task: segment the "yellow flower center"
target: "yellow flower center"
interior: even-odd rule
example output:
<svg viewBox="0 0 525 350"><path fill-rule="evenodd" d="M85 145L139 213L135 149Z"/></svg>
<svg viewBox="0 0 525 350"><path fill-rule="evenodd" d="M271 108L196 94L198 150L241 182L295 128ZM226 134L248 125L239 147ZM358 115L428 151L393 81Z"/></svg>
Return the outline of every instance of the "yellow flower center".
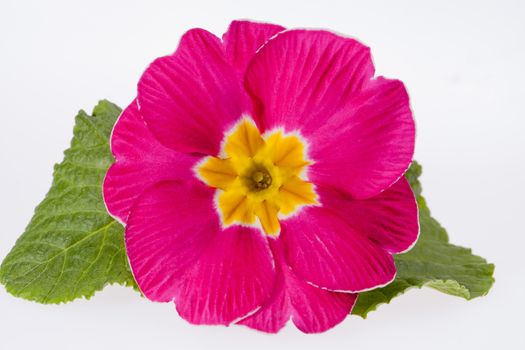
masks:
<svg viewBox="0 0 525 350"><path fill-rule="evenodd" d="M311 163L306 159L304 142L295 134L285 134L279 130L270 133L262 137L254 122L244 117L225 137L220 157L207 157L196 166L197 176L208 185L217 189L217 206L223 226L227 227L235 224L254 225L258 222L266 234L274 236L280 233L280 219L293 214L305 205L315 205L319 203L313 185L304 178L306 167Z"/></svg>

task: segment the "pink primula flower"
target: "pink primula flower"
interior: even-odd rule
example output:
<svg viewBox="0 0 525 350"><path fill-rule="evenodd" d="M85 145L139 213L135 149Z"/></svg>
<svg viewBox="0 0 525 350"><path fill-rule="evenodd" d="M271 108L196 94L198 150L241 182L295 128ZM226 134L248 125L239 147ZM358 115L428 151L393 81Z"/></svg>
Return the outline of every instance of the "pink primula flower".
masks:
<svg viewBox="0 0 525 350"><path fill-rule="evenodd" d="M397 274L392 255L409 249L418 237L417 208L413 193L403 175L413 158L415 130L407 93L402 82L375 76L369 48L354 40L322 30L288 30L276 25L234 21L221 39L202 29L192 29L183 36L175 53L155 60L139 80L137 97L122 113L113 131L110 145L116 161L108 171L104 184L104 199L110 213L125 224L125 243L133 274L143 294L152 301L174 301L179 314L191 323L227 325L237 323L268 332L277 332L291 319L302 332L322 332L339 323L350 313L359 292L388 284Z"/></svg>

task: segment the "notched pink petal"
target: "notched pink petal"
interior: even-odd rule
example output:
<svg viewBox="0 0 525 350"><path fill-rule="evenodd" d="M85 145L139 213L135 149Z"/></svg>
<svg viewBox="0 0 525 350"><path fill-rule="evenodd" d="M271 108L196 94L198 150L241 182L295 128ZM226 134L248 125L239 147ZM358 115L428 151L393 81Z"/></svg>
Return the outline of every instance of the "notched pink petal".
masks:
<svg viewBox="0 0 525 350"><path fill-rule="evenodd" d="M279 34L260 49L251 62L246 71L245 86L255 102L255 119L268 130L277 127L283 127L288 131L301 130L306 132L313 131L338 109L341 104L355 95L374 74L374 69L369 49L354 39L345 38L327 31L317 30L290 30Z"/></svg>
<svg viewBox="0 0 525 350"><path fill-rule="evenodd" d="M176 52L172 55L157 59L150 65L141 78L138 85L138 99L141 113L150 129L160 142L169 147L185 153L196 153L208 155L217 155L224 132L249 109L248 100L235 71L227 58L223 45L219 38L202 29L192 29L183 36Z"/></svg>
<svg viewBox="0 0 525 350"><path fill-rule="evenodd" d="M364 200L355 200L342 193L318 186L318 192L322 200L323 205L336 213L341 218L345 220L349 225L384 249L391 253L400 253L405 251L415 244L419 232L418 209L415 197L407 180L403 176L393 185L378 195Z"/></svg>
<svg viewBox="0 0 525 350"><path fill-rule="evenodd" d="M275 278L275 270L268 242L258 230L239 226L233 226L225 230L217 233L214 239L198 261L193 262L193 266L185 275L181 282L181 286L177 293L176 306L180 315L189 322L196 324L221 324L226 325L258 309L270 295Z"/></svg>
<svg viewBox="0 0 525 350"><path fill-rule="evenodd" d="M140 289L148 299L155 301L169 301L174 299L182 278L186 272L192 268L218 234L220 228L213 205L213 190L195 181L184 183L170 181L156 184L141 195L133 206L125 232L125 240L127 253L132 271Z"/></svg>
<svg viewBox="0 0 525 350"><path fill-rule="evenodd" d="M306 333L318 333L327 331L343 321L350 313L354 305L358 294L334 292L315 287L305 282L300 280L296 277L296 288L291 288L290 292L293 309L292 320L298 329Z"/></svg>
<svg viewBox="0 0 525 350"><path fill-rule="evenodd" d="M263 332L272 333L277 333L284 327L290 318L293 310L287 288L287 283L280 264L276 264L276 276L275 283L273 284L271 293L268 299L264 302L259 310L253 314L239 321L238 323Z"/></svg>
<svg viewBox="0 0 525 350"><path fill-rule="evenodd" d="M315 161L309 169L309 179L317 184L335 187L358 199L373 197L389 187L402 176L412 161L415 139L415 125L409 105L408 95L401 81L378 78L369 83L365 90L347 101L345 106L319 126L315 132L305 135L311 144L310 155Z"/></svg>
<svg viewBox="0 0 525 350"><path fill-rule="evenodd" d="M213 203L214 190L196 181L187 183L175 182L165 182L157 184L140 196L132 210L125 235L126 246L132 271L139 287L146 297L155 301L175 301L177 309L181 316L191 323L202 324L222 324L226 325L256 309L268 298L275 278L275 271L269 246L267 240L257 230L238 226L222 231Z"/></svg>
<svg viewBox="0 0 525 350"><path fill-rule="evenodd" d="M250 21L235 20L231 23L227 31L223 36L223 40L227 57L238 72L240 78L243 79L246 68L248 64L254 56L257 50L273 36L286 29L282 26L266 23L261 23Z"/></svg>
<svg viewBox="0 0 525 350"><path fill-rule="evenodd" d="M358 292L387 284L395 277L396 270L392 256L382 248L354 229L327 208L321 207L306 207L298 214L282 223L281 239L285 248L285 258L297 276L319 287L334 291Z"/></svg>
<svg viewBox="0 0 525 350"><path fill-rule="evenodd" d="M156 140L146 126L140 114L135 99L122 113L116 123L111 136L111 149L116 161L109 169L104 180L103 191L105 203L110 214L117 218L122 222L126 223L131 208L136 198L152 185L163 180L186 180L193 177L191 168L198 158L178 152L163 146Z"/></svg>
<svg viewBox="0 0 525 350"><path fill-rule="evenodd" d="M271 296L256 313L240 321L239 323L265 332L276 333L284 326L291 317L297 328L306 333L314 333L323 332L343 321L350 312L358 295L354 294L333 292L318 288L297 277L286 263L282 255L282 249L280 241L273 241L272 245L277 269L277 277Z"/></svg>

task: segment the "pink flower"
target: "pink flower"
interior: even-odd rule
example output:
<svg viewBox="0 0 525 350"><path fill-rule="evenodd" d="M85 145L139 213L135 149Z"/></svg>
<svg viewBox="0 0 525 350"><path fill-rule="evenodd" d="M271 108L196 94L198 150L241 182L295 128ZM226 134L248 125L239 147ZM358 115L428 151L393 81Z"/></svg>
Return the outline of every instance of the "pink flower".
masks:
<svg viewBox="0 0 525 350"><path fill-rule="evenodd" d="M392 255L409 249L418 236L417 206L411 190L403 175L413 157L415 129L406 90L400 81L376 77L369 49L357 41L322 30L288 30L276 25L234 21L221 40L203 29L192 29L183 36L175 53L155 60L139 80L137 98L122 113L113 131L111 145L116 161L108 171L104 184L104 198L109 212L125 224L126 247L134 277L145 296L154 301L174 301L179 314L193 324L241 324L267 332L278 332L290 318L302 332L322 332L341 322L352 309L358 292L387 284L394 279L396 271Z"/></svg>

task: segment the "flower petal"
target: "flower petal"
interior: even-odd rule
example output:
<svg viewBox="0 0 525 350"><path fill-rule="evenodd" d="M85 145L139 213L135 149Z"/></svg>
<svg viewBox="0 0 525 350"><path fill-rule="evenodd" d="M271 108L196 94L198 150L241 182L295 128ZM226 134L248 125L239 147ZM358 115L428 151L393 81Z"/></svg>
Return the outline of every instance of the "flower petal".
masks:
<svg viewBox="0 0 525 350"><path fill-rule="evenodd" d="M291 302L287 290L285 279L280 265L276 265L277 273L270 297L264 302L259 310L253 314L239 321L238 323L249 327L255 329L269 333L276 333L285 326L291 316L292 310Z"/></svg>
<svg viewBox="0 0 525 350"><path fill-rule="evenodd" d="M287 132L301 129L312 130L323 123L343 102L354 96L375 73L369 49L354 39L342 37L327 31L291 30L279 34L260 49L251 62L246 71L245 86L255 102L255 118L259 126L264 126L265 130L283 126Z"/></svg>
<svg viewBox="0 0 525 350"><path fill-rule="evenodd" d="M266 23L260 23L249 21L233 21L230 25L227 31L223 36L223 40L225 47L227 56L238 72L240 77L243 77L247 66L250 61L260 47L273 36L279 32L286 29L282 26Z"/></svg>
<svg viewBox="0 0 525 350"><path fill-rule="evenodd" d="M244 227L236 226L223 231L220 227L216 212L213 206L213 190L197 182L189 183L169 182L158 183L145 192L137 201L131 213L126 232L126 248L134 276L141 290L150 300L165 301L175 300L179 314L190 322L208 324L228 324L256 309L269 297L275 276L271 252L266 239L256 230Z"/></svg>
<svg viewBox="0 0 525 350"><path fill-rule="evenodd" d="M201 324L228 324L256 310L270 295L275 278L275 271L270 249L267 241L258 230L240 226L233 226L217 234L213 241L202 255L200 261L194 262L194 266L186 275L181 284L181 288L177 296L177 309L181 316L192 323Z"/></svg>
<svg viewBox="0 0 525 350"><path fill-rule="evenodd" d="M333 327L345 319L350 312L357 298L357 294L332 292L318 288L297 277L286 263L282 253L281 242L277 240L271 242L277 269L277 278L271 296L256 313L240 321L239 323L255 329L271 333L277 333L291 317L295 325L302 331L306 333L323 332Z"/></svg>
<svg viewBox="0 0 525 350"><path fill-rule="evenodd" d="M414 151L415 133L415 126L409 106L408 96L402 82L378 77L360 94L347 102L346 106L331 117L313 133L305 135L311 143L310 154L314 161L309 170L309 178L313 183L328 185L343 190L355 198L367 198L377 195L399 179L411 163Z"/></svg>
<svg viewBox="0 0 525 350"><path fill-rule="evenodd" d="M298 329L306 333L316 333L323 332L335 326L344 320L350 313L354 305L358 294L334 292L315 287L298 278L293 275L294 282L289 282L290 296L293 307L292 320Z"/></svg>
<svg viewBox="0 0 525 350"><path fill-rule="evenodd" d="M167 146L185 153L197 153L209 155L217 155L224 132L245 112L249 110L247 97L243 90L235 71L226 57L224 48L219 38L202 29L192 29L183 36L176 52L172 55L157 59L150 65L141 78L138 85L138 99L141 112L147 124L159 141Z"/></svg>
<svg viewBox="0 0 525 350"><path fill-rule="evenodd" d="M342 219L325 207L304 207L300 213L282 222L281 234L280 238L285 246L285 257L297 276L317 286L334 291L357 292L387 284L394 278L396 270L392 256L387 252L345 223Z"/></svg>
<svg viewBox="0 0 525 350"><path fill-rule="evenodd" d="M354 200L343 194L322 187L318 189L324 206L334 211L352 227L368 237L390 253L400 253L407 250L416 242L419 232L418 209L415 197L406 179L402 177L392 186L377 196L364 200Z"/></svg>
<svg viewBox="0 0 525 350"><path fill-rule="evenodd" d="M169 301L175 299L177 287L182 277L195 263L206 250L220 230L216 212L213 206L213 198L214 190L195 181L182 183L171 181L158 183L144 192L137 200L131 212L125 234L126 247L132 271L140 289L148 299L156 301Z"/></svg>
<svg viewBox="0 0 525 350"><path fill-rule="evenodd" d="M191 170L192 165L198 161L196 157L180 153L161 145L153 136L146 126L138 110L135 99L121 114L113 130L111 140L111 148L116 161L107 172L103 185L104 200L109 212L123 222L126 222L131 208L137 197L146 189L157 182L165 180L187 179L193 177Z"/></svg>

